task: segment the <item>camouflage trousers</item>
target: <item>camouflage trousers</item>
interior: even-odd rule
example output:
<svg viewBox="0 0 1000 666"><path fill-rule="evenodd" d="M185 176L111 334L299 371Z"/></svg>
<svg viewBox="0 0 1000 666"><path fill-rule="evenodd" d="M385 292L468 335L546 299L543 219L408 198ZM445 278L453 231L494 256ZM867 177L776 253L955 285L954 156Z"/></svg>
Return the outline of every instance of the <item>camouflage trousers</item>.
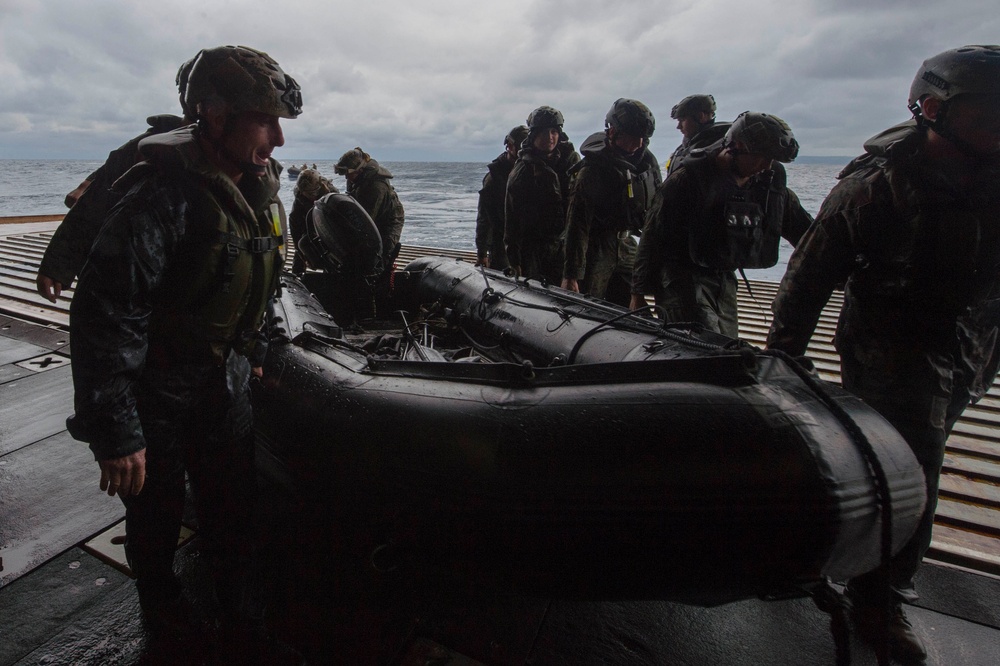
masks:
<svg viewBox="0 0 1000 666"><path fill-rule="evenodd" d="M737 283L735 275L731 272L697 273L680 270L671 270L672 277L664 279L660 293L654 295L656 304L662 308L665 320L669 322L693 322L701 324L708 330L720 333L734 338L739 336L737 292Z"/></svg>
<svg viewBox="0 0 1000 666"><path fill-rule="evenodd" d="M580 283L580 292L627 307L630 299L632 275L638 244L634 236L627 235L623 238L616 232L611 231L599 234L591 234L588 245L585 276Z"/></svg>
<svg viewBox="0 0 1000 666"><path fill-rule="evenodd" d="M878 362L869 349L845 344L842 336L836 345L841 354L843 387L862 399L887 419L906 441L923 469L926 481L927 503L915 533L902 549L888 562L873 571L850 581L849 588L857 601L873 605L883 605L889 601L915 601L917 597L913 580L931 541L946 440L958 419L971 401L966 375L957 367L951 369L943 356L936 359L914 357L911 362L888 367Z"/></svg>
<svg viewBox="0 0 1000 666"><path fill-rule="evenodd" d="M255 544L254 506L257 499L251 405L249 399L249 362L242 356L232 352L226 367L185 366L158 369L154 363L147 366L136 399L146 443L146 482L140 494L123 499L126 509L126 555L141 592L167 594L176 584L173 574L173 560L185 506L186 474L193 492L199 531L223 609L241 613L249 580L254 576Z"/></svg>
<svg viewBox="0 0 1000 666"><path fill-rule="evenodd" d="M561 237L549 238L526 239L521 249L521 277L547 281L549 284L558 286L561 282L564 259L564 242Z"/></svg>

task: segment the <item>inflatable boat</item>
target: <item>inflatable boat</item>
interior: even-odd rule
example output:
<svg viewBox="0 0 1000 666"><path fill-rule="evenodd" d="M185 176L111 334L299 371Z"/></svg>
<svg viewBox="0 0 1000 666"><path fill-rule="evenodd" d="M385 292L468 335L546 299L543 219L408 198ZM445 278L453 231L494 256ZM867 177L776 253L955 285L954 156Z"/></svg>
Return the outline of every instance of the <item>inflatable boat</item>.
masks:
<svg viewBox="0 0 1000 666"><path fill-rule="evenodd" d="M389 568L409 559L463 575L481 576L551 594L591 598L660 598L710 606L750 597L793 595L828 580L840 581L874 568L912 534L925 503L923 472L900 435L872 409L838 388L817 379L793 360L689 325L669 325L593 298L445 258L425 257L394 273L393 298L383 312L399 313L344 328L330 316L324 302L333 297L325 274L285 275L268 317L269 352L254 394L257 434L268 458L279 463L299 490L327 507L328 528L358 535Z"/></svg>

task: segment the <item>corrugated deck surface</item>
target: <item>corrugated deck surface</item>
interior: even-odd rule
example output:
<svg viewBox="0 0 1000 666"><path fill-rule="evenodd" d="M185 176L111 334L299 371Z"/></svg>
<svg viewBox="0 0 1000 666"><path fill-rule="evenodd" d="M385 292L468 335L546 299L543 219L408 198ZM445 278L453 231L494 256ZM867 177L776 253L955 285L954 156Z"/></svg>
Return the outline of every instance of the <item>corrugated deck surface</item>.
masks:
<svg viewBox="0 0 1000 666"><path fill-rule="evenodd" d="M948 442L933 544L929 558L1000 576L1000 385L995 384L984 399L966 411ZM65 291L57 304L50 304L35 293L34 280L40 260L60 215L17 219L23 224L4 224L9 218L0 218L0 311L16 317L61 328L68 327L68 309L73 289ZM740 284L740 335L753 344L762 345L770 322L770 304L777 289L776 282L751 281L752 295ZM822 378L839 383L839 361L831 342L841 302L836 294L826 308L809 350ZM404 265L413 258L426 255L449 256L468 261L474 260L474 252L409 246L404 247L397 264Z"/></svg>

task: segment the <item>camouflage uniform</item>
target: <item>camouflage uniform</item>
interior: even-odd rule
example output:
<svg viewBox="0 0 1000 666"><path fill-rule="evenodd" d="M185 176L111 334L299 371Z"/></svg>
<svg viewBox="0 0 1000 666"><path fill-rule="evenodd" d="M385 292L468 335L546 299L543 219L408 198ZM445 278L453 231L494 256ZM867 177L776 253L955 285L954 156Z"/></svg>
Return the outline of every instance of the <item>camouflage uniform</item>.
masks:
<svg viewBox="0 0 1000 666"><path fill-rule="evenodd" d="M125 498L127 531L126 552L141 594L176 595L172 563L184 502L186 469L196 494L199 522L216 575L217 591L225 607L238 607L251 556L250 517L254 500L253 447L248 383L250 366L244 354L251 353L266 302L274 291L281 262L273 202L279 182L271 172L261 177L244 176L238 187L207 161L198 142L198 128L191 126L143 140L139 148L148 161L133 168L116 185L128 191L111 213L90 252L71 305L71 329L76 413L68 425L74 437L88 442L97 460L116 459L145 449L147 476L142 492Z"/></svg>
<svg viewBox="0 0 1000 666"><path fill-rule="evenodd" d="M113 183L140 159L138 144L143 138L176 129L184 123L183 118L166 114L147 118L149 130L132 139L110 153L105 163L88 178L92 183L65 216L49 242L40 264L38 272L62 284L67 289L79 273L108 212L121 196L112 190Z"/></svg>
<svg viewBox="0 0 1000 666"><path fill-rule="evenodd" d="M326 194L339 191L330 180L322 176L318 171L311 169L304 169L297 178L294 191L295 195L289 217L289 232L293 242L297 244L305 232L306 216L313 206L315 201ZM300 276L305 270L305 260L301 253L296 251L291 270Z"/></svg>
<svg viewBox="0 0 1000 666"><path fill-rule="evenodd" d="M382 248L385 267L383 273L376 278L373 290L366 285L358 285L359 291L354 302L368 304L363 307L359 305L355 313L360 319L381 313L389 304L389 297L393 289L392 278L395 267L394 263L400 249L400 239L404 224L404 209L390 181L394 176L375 160L365 155L366 159L357 169L357 178L347 181L347 194L352 196L368 213L374 222L382 239ZM344 322L344 325L351 325L357 322Z"/></svg>
<svg viewBox="0 0 1000 666"><path fill-rule="evenodd" d="M637 245L633 235L640 233L647 209L663 179L656 158L648 149L643 148L634 156L627 158L619 156L608 143L606 132L598 132L590 136L582 145L583 160L571 170L574 174L567 219L564 277L580 281L580 292L628 306L632 273Z"/></svg>
<svg viewBox="0 0 1000 666"><path fill-rule="evenodd" d="M754 177L741 189L730 172L720 170L715 163L715 156L721 151L721 147L712 151L692 154L688 161L664 181L647 216L636 259L633 278L633 293L654 295L656 303L663 308L666 322L697 322L709 329L733 337L738 337L737 280L733 270L722 270L697 263L691 254L695 249L691 230L708 220L722 219L727 201L736 197L756 202L765 209L767 217L780 219L781 235L794 245L812 222L812 218L802 207L795 193L787 187L784 166L773 161L774 176L769 182L765 172Z"/></svg>
<svg viewBox="0 0 1000 666"><path fill-rule="evenodd" d="M146 132L132 139L110 153L105 163L90 176L91 184L75 204L67 213L49 241L39 267L38 273L49 277L68 288L79 273L87 259L88 254L109 212L122 196L122 192L113 187L117 179L142 159L138 148L140 141L148 137L180 128L185 122L183 118L167 114L148 117L147 122L150 126ZM272 202L278 207L282 230L287 224L283 204L276 193ZM268 169L274 177L280 176L282 166L271 158Z"/></svg>
<svg viewBox="0 0 1000 666"><path fill-rule="evenodd" d="M547 157L527 143L522 148L507 182L504 239L508 260L512 266L518 266L523 277L546 280L551 284L558 285L561 281L564 258L564 234L566 222L566 207L569 190L569 169L581 159L569 140L561 140L551 157Z"/></svg>
<svg viewBox="0 0 1000 666"><path fill-rule="evenodd" d="M883 604L887 582L897 599L915 599L911 581L930 542L945 442L964 407L984 394L995 378L1000 279L1000 164L983 165L975 182L962 189L928 166L919 153L927 135L910 120L873 138L865 146L867 152L844 169L837 184L823 204L816 221L792 257L773 308L775 314L767 345L794 355L802 355L825 303L836 286L846 284L843 307L834 341L841 358L843 386L883 414L905 438L925 470L929 503L918 531L904 549L894 557L889 575L879 570L851 583L854 593Z"/></svg>
<svg viewBox="0 0 1000 666"><path fill-rule="evenodd" d="M357 179L347 184L347 193L356 199L370 215L381 235L383 244L383 255L391 266L391 261L398 253L398 247L404 224L404 210L390 181L394 176L374 159L370 159L358 169L359 173Z"/></svg>
<svg viewBox="0 0 1000 666"><path fill-rule="evenodd" d="M671 155L667 162L667 172L668 176L679 168L687 156L694 150L706 149L723 138L733 123L727 122L711 122L700 131L689 139L685 138Z"/></svg>
<svg viewBox="0 0 1000 666"><path fill-rule="evenodd" d="M479 260L489 256L490 260L489 267L501 271L509 266L504 243L504 211L507 181L515 162L504 152L488 165L488 172L484 177L479 196L475 243Z"/></svg>

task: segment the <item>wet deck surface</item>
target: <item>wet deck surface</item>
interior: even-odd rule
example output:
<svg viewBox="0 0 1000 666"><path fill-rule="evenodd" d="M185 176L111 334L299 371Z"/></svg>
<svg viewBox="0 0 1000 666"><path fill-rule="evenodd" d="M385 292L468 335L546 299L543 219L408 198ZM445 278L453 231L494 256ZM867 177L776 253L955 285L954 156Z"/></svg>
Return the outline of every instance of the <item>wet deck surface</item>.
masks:
<svg viewBox="0 0 1000 666"><path fill-rule="evenodd" d="M834 650L827 619L808 598L769 602L754 600L706 609L659 601L589 602L539 598L526 591L502 592L461 581L404 570L386 575L376 574L365 557L342 547L334 531L323 530L323 506L291 497L263 479L260 538L265 556L271 625L282 638L299 648L312 663L351 664L600 664L741 665L834 664ZM72 409L68 334L57 326L43 325L0 314L0 655L0 664L64 664L213 663L221 660L213 647L194 640L162 642L150 640L140 620L135 589L126 573L81 547L93 536L117 524L124 513L119 501L99 493L97 468L86 446L69 438L63 422ZM907 612L929 646L928 664L985 666L1000 663L1000 579L988 574L928 561L917 579L922 600ZM178 551L177 572L211 613L210 597L197 536ZM853 664L876 664L872 651L856 643L852 645ZM984 554L997 554L995 538L982 534ZM0 271L14 272L5 259Z"/></svg>

